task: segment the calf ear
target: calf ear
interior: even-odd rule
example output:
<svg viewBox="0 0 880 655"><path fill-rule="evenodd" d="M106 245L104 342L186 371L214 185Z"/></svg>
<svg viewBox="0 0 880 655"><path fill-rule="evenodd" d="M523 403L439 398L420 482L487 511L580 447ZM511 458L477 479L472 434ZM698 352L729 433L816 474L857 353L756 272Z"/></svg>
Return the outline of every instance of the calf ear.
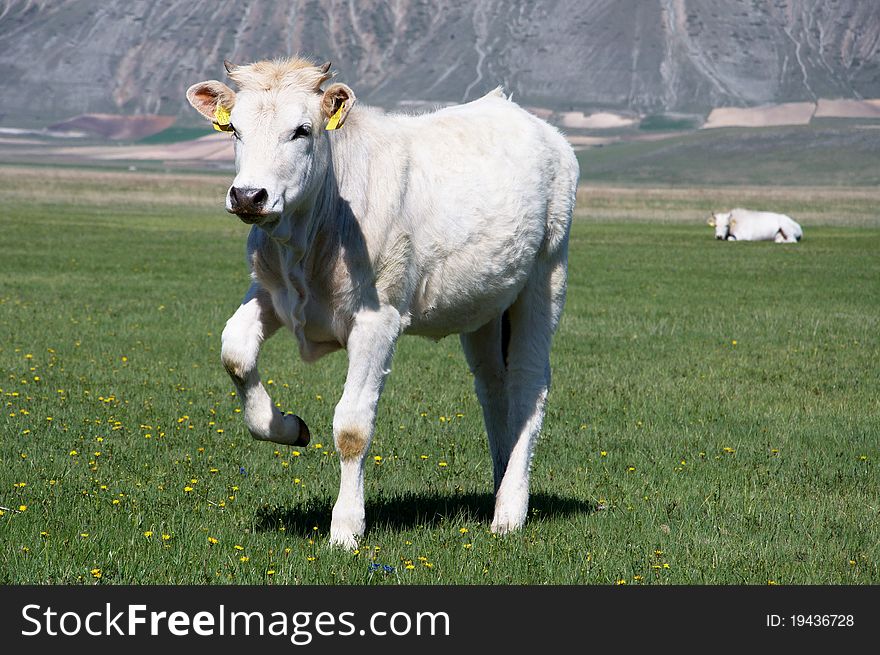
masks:
<svg viewBox="0 0 880 655"><path fill-rule="evenodd" d="M344 123L349 112L357 100L354 92L347 85L339 83L334 83L324 91L321 103L322 112L328 120L326 127L327 130L339 129Z"/></svg>
<svg viewBox="0 0 880 655"><path fill-rule="evenodd" d="M207 119L215 123L223 123L217 118L218 110L225 110L227 117L235 103L236 93L220 81L209 80L192 85L186 92L187 99L194 108ZM228 124L228 116L225 123Z"/></svg>

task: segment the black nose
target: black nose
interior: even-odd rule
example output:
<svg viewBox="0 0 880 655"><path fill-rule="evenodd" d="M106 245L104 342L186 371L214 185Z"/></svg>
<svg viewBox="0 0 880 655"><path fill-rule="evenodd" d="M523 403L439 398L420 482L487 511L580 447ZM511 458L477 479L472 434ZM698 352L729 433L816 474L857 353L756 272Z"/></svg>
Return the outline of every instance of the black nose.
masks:
<svg viewBox="0 0 880 655"><path fill-rule="evenodd" d="M261 213L268 198L268 193L266 189L262 188L238 187L232 186L229 191L230 203L233 213L256 214Z"/></svg>

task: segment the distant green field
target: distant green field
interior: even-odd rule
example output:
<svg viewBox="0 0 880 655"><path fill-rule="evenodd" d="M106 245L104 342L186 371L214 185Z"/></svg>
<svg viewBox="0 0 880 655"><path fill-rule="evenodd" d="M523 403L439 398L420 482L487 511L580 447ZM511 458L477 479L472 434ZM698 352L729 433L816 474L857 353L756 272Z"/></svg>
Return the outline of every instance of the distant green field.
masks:
<svg viewBox="0 0 880 655"><path fill-rule="evenodd" d="M846 121L825 121L815 126L752 128L732 128L701 130L680 136L651 141L628 141L579 152L582 182L588 183L695 185L835 186L880 186L880 131L876 125L858 126Z"/></svg>
<svg viewBox="0 0 880 655"><path fill-rule="evenodd" d="M248 283L243 254L246 229L221 209L225 177L3 169L10 186L1 213L0 386L4 412L0 421L0 583L558 584L880 584L880 375L880 221L841 226L834 211L813 216L799 245L715 242L703 221L696 191L633 194L585 196L572 232L568 303L553 352L554 385L534 466L532 509L524 531L500 539L491 534L491 471L479 409L457 340L402 339L382 402L367 477L367 535L354 553L328 547L330 511L339 479L330 426L344 378L345 355L339 352L311 366L299 362L292 339L280 334L268 343L262 358L263 377L281 407L304 416L314 434L310 447L293 449L250 440L219 359L219 334ZM394 568L371 573L372 562Z"/></svg>
<svg viewBox="0 0 880 655"><path fill-rule="evenodd" d="M691 130L695 128L695 119L683 116L674 116L659 114L647 116L640 121L638 127L640 130L649 131Z"/></svg>
<svg viewBox="0 0 880 655"><path fill-rule="evenodd" d="M143 145L152 144L158 144L175 143L199 138L211 134L213 130L204 128L172 126L156 134L141 139L138 143Z"/></svg>

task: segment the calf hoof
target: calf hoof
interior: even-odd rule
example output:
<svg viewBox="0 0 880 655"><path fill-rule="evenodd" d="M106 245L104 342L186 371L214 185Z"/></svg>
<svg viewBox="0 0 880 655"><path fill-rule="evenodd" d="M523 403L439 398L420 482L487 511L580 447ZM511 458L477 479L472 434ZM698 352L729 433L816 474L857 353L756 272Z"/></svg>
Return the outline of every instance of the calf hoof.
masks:
<svg viewBox="0 0 880 655"><path fill-rule="evenodd" d="M496 502L496 506L493 519L491 526L491 531L496 534L501 535L516 531L522 528L525 523L527 517L528 503L528 495L524 498L518 498L511 501L505 501L499 498Z"/></svg>
<svg viewBox="0 0 880 655"><path fill-rule="evenodd" d="M350 550L357 549L357 539L363 536L366 527L365 516L363 510L346 510L334 506L331 524L330 535L330 544Z"/></svg>
<svg viewBox="0 0 880 655"><path fill-rule="evenodd" d="M495 517L491 525L491 532L498 535L503 535L520 530L524 526L524 521L522 521L508 517Z"/></svg>
<svg viewBox="0 0 880 655"><path fill-rule="evenodd" d="M310 441L310 432L305 422L299 417L293 414L283 415L276 414L269 429L268 434L255 428L249 428L254 439L294 446L306 446Z"/></svg>
<svg viewBox="0 0 880 655"><path fill-rule="evenodd" d="M342 548L346 550L356 550L358 546L357 541L357 536L350 532L340 532L334 533L331 529L330 546Z"/></svg>
<svg viewBox="0 0 880 655"><path fill-rule="evenodd" d="M307 446L310 441L311 435L308 427L304 420L297 416L293 416L295 417L299 423L299 435L296 441L293 445L300 446Z"/></svg>

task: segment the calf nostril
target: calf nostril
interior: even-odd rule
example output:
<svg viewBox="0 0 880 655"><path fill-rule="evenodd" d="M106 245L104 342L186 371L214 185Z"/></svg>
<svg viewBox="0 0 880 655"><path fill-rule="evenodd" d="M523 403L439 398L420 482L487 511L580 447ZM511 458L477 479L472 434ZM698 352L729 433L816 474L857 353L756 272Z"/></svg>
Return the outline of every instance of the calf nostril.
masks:
<svg viewBox="0 0 880 655"><path fill-rule="evenodd" d="M261 207L265 204L268 199L268 194L265 188L256 189L251 197L251 203L256 207Z"/></svg>
<svg viewBox="0 0 880 655"><path fill-rule="evenodd" d="M239 193L237 188L233 186L230 189L229 193L230 201L233 207L239 204L240 199L239 198Z"/></svg>

